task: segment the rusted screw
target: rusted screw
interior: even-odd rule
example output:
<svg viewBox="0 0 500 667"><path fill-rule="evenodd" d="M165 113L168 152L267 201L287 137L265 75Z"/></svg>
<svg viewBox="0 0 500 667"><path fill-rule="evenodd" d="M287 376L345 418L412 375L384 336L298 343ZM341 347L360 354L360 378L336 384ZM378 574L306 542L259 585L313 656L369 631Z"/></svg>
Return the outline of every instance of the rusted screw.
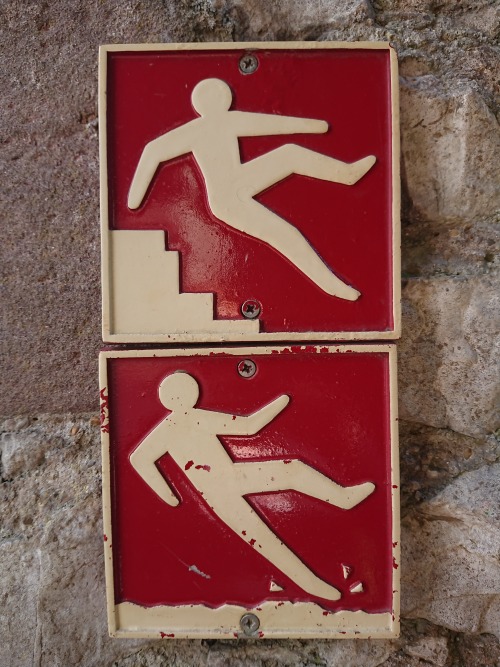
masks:
<svg viewBox="0 0 500 667"><path fill-rule="evenodd" d="M249 359L244 359L239 362L237 368L238 372L240 376L245 378L249 378L255 375L257 368L256 363Z"/></svg>
<svg viewBox="0 0 500 667"><path fill-rule="evenodd" d="M257 57L251 54L244 54L240 59L239 64L239 68L242 74L250 74L256 71L258 67L259 63Z"/></svg>
<svg viewBox="0 0 500 667"><path fill-rule="evenodd" d="M244 302L241 307L241 311L243 316L248 319L256 319L260 314L262 309L261 305L257 300L253 299L249 299Z"/></svg>
<svg viewBox="0 0 500 667"><path fill-rule="evenodd" d="M260 622L258 618L255 614L250 613L246 613L241 617L240 622L240 626L242 630L245 635L250 636L254 635L258 630L260 626Z"/></svg>

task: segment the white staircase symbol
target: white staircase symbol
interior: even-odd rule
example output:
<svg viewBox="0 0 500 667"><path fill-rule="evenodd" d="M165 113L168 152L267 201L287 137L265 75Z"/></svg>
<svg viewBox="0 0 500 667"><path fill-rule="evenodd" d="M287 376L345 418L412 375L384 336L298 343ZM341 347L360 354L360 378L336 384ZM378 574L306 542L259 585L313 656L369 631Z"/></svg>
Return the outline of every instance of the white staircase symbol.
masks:
<svg viewBox="0 0 500 667"><path fill-rule="evenodd" d="M189 333L259 333L259 322L255 320L214 320L213 293L180 293L179 252L165 250L165 236L163 231L111 230L108 235L109 243L110 325L113 334L135 334L163 336L168 334Z"/></svg>

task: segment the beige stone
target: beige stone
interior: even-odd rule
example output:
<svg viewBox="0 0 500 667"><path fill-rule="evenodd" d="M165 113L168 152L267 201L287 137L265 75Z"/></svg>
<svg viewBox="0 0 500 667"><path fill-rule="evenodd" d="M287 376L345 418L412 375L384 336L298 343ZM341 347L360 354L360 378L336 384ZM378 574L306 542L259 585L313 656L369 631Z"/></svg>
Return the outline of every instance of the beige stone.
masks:
<svg viewBox="0 0 500 667"><path fill-rule="evenodd" d="M497 158L500 151L500 128L494 114L479 95L471 88L457 87L451 90L433 75L429 75L410 79L403 79L401 87L401 111L402 163L408 195L417 216L435 220L466 220L495 214L500 208L500 182L498 177Z"/></svg>
<svg viewBox="0 0 500 667"><path fill-rule="evenodd" d="M492 632L499 636L500 620L499 588L500 574L499 554L500 534L500 463L463 474L432 500L424 503L404 519L402 571L403 614L408 617L423 617L432 622L460 632Z"/></svg>
<svg viewBox="0 0 500 667"><path fill-rule="evenodd" d="M400 363L400 415L402 419L441 428L450 428L460 433L475 436L491 433L498 429L499 371L499 302L498 277L495 273L467 278L441 278L433 280L409 280L403 292L403 337L399 347Z"/></svg>
<svg viewBox="0 0 500 667"><path fill-rule="evenodd" d="M369 0L337 0L333 3L328 0L306 0L302 2L270 3L252 2L245 0L237 0L232 3L232 7L238 10L246 16L248 22L246 29L263 41L267 39L276 39L276 32L277 26L288 25L294 29L306 33L312 30L317 30L317 26L321 25L323 30L327 30L332 27L347 27L350 23L361 20L371 18L374 14ZM225 2L216 2L214 6L221 7L228 6ZM241 28L236 23L236 29Z"/></svg>

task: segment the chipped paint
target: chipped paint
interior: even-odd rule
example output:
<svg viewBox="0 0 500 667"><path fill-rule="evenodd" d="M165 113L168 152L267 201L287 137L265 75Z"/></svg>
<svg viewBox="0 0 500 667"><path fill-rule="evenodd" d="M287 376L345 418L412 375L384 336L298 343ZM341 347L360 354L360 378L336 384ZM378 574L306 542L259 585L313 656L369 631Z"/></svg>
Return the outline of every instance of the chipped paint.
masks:
<svg viewBox="0 0 500 667"><path fill-rule="evenodd" d="M197 574L202 577L206 579L211 579L211 576L201 571L197 566L193 564L188 567L188 570Z"/></svg>
<svg viewBox="0 0 500 667"><path fill-rule="evenodd" d="M238 632L239 627L236 621L233 628L230 623L220 623L215 619L211 620L211 613L215 609L210 605L182 605L178 606L166 607L164 606L153 607L166 616L159 622L152 625L148 624L146 627L140 625L136 628L134 624L130 625L123 625L119 617L115 626L111 626L111 631L116 630L116 635L125 637L142 636L140 637L149 636L148 632L156 630L158 632L160 627L171 627L175 632L175 636L180 637L210 636L215 637L232 637L241 636ZM301 615L304 608L301 606L309 603L295 603L285 602L280 600L280 602L273 601L273 609L275 612L282 609L287 609L292 613L293 619L291 628L288 627L288 623L283 616L282 624L269 629L267 625L263 626L263 631L267 637L294 636L312 637L316 636L321 637L332 637L334 632L337 636L344 633L348 636L369 636L363 633L369 630L370 636L381 637L393 637L397 631L396 624L391 622L385 625L383 629L377 631L377 621L372 627L372 620L378 617L378 613L368 613L363 611L364 617L349 617L351 618L361 619L354 630L353 624L349 623L346 628L340 629L337 623L341 617L341 612L334 611L323 616L321 606L317 604L311 604L311 608L316 608L317 612L321 613L321 618L326 619L324 624L319 624L317 632L311 626L310 619L314 617L314 612L308 612L301 627L295 625L295 617L300 616L296 614L297 610L301 610ZM155 356L161 358L170 357L168 356L182 358L183 356L196 357L208 357L212 352L208 350L196 351L198 350L157 350L155 353L145 350L135 352L130 353L118 352L106 353L107 358L121 357L126 358ZM188 607L195 612L198 608L203 617L203 608L207 612L202 626L194 626L189 622L183 623L182 618L183 609ZM384 345L366 345L348 352L357 354L370 351L387 354L389 351L389 357L393 354L394 346ZM239 349L230 349L218 351L217 356L243 355L246 351ZM346 351L341 347L332 345L327 348L330 353L345 354ZM252 354L271 354L275 351L264 348L253 348ZM181 469L190 465L188 469L194 467L197 458L196 454L191 461L184 459L184 464ZM111 614L119 616L122 605L128 603L120 603L115 608L114 604ZM205 573L195 571L194 566L188 567L186 562L186 566L192 572L200 577L207 578L211 575L204 576ZM170 617L172 613L173 617L177 611L180 613L179 619L172 623ZM400 558L396 558L397 551L394 558L394 569L398 569L399 565L397 563ZM261 607L263 616L267 613L267 603ZM109 522L105 522L105 527L107 535L111 534L108 530ZM398 545L397 538L391 543L395 549ZM103 439L103 445L109 441L107 433ZM297 350L292 351L289 347L287 354L296 354ZM193 631L192 627L201 627L202 631ZM232 413L228 416L228 420L234 421ZM199 464L194 469L203 469L203 465ZM397 467L393 466L396 475L395 479L397 479ZM258 546L254 538L252 546ZM332 619L336 622L330 625L330 619ZM106 386L106 382L101 382L101 386ZM397 583L397 579L393 579L393 585ZM203 478L208 479L208 477L200 473ZM248 612L248 607L244 607L244 611ZM397 585L392 590L397 591ZM280 348L277 353L282 353ZM109 391L114 391L112 386ZM242 535L247 531L241 531ZM287 459L287 461L292 461L292 459ZM254 531L249 531L250 535ZM286 632L282 629L286 627ZM165 633L164 636L170 636ZM342 575L339 571L338 575ZM397 614L393 615L397 618ZM154 636L158 637L158 633ZM356 574L358 574L356 567Z"/></svg>
<svg viewBox="0 0 500 667"><path fill-rule="evenodd" d="M107 389L105 386L104 388L100 390L100 397L101 401L100 408L100 428L103 433L109 433L109 416L108 395L105 393Z"/></svg>
<svg viewBox="0 0 500 667"><path fill-rule="evenodd" d="M349 589L351 593L359 593L364 591L364 588L362 582L359 582L352 584Z"/></svg>
<svg viewBox="0 0 500 667"><path fill-rule="evenodd" d="M352 569L350 566L343 564L342 563L342 567L344 579L347 579L350 575L352 571Z"/></svg>
<svg viewBox="0 0 500 667"><path fill-rule="evenodd" d="M278 584L274 581L271 581L269 588L270 592L279 592L284 590L283 587Z"/></svg>

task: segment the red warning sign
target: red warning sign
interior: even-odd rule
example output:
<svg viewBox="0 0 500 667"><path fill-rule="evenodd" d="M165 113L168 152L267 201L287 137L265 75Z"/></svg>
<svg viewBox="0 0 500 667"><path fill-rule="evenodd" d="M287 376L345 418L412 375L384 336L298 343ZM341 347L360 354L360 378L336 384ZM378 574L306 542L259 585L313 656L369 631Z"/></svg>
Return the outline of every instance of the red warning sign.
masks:
<svg viewBox="0 0 500 667"><path fill-rule="evenodd" d="M102 50L101 105L104 337L109 342L333 340L398 338L399 332L399 162L395 57L387 43L346 44L308 43L293 45L266 44L244 48L229 45L107 46Z"/></svg>
<svg viewBox="0 0 500 667"><path fill-rule="evenodd" d="M117 636L206 636L229 637L245 634L274 637L393 636L397 630L399 541L396 505L399 485L396 460L395 351L391 345L259 349L104 352L100 361L103 409L105 532L110 627Z"/></svg>

